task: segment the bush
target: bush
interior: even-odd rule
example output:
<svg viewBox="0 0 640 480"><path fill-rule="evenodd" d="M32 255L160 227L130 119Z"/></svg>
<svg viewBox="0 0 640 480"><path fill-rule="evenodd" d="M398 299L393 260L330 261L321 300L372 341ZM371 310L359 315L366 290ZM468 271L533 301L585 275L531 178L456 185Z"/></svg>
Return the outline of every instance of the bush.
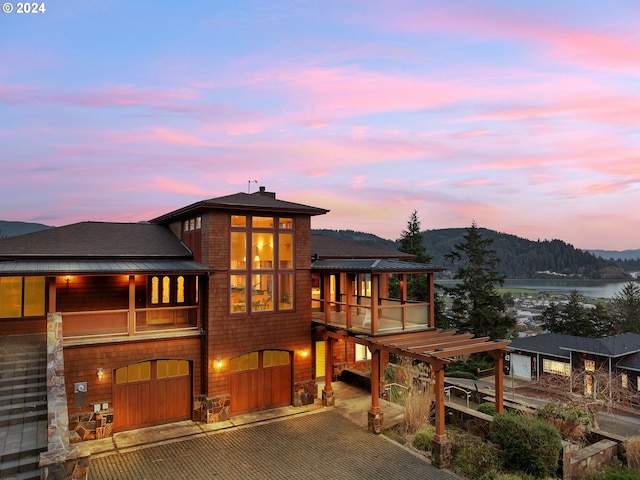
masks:
<svg viewBox="0 0 640 480"><path fill-rule="evenodd" d="M579 441L584 439L587 433L591 432L593 425L594 415L585 408L579 405L562 403L555 401L547 403L544 407L537 410L536 416L554 425L559 431L562 437L566 440Z"/></svg>
<svg viewBox="0 0 640 480"><path fill-rule="evenodd" d="M478 412L486 414L491 416L495 416L496 412L496 407L495 403L491 402L487 402L479 405L478 404L477 410Z"/></svg>
<svg viewBox="0 0 640 480"><path fill-rule="evenodd" d="M415 448L422 451L426 451L430 450L433 438L435 434L435 427L430 427L425 429L420 430L416 433L412 443Z"/></svg>
<svg viewBox="0 0 640 480"><path fill-rule="evenodd" d="M477 380L478 376L474 374L469 372L457 370L453 370L449 371L446 371L445 374L446 376L454 378L461 378L466 379Z"/></svg>
<svg viewBox="0 0 640 480"><path fill-rule="evenodd" d="M527 416L509 413L501 413L495 416L490 426L490 435L492 440L504 450L506 463L512 468L539 477L554 476L557 471L562 439L557 429L552 425L540 419Z"/></svg>
<svg viewBox="0 0 640 480"><path fill-rule="evenodd" d="M478 440L472 440L467 438L458 440L453 444L453 456L456 468L463 476L476 480L491 480L496 476L502 465L501 457L499 452L488 444Z"/></svg>
<svg viewBox="0 0 640 480"><path fill-rule="evenodd" d="M624 444L626 455L627 461L627 465L631 468L635 468L640 469L640 436L633 436L625 441Z"/></svg>

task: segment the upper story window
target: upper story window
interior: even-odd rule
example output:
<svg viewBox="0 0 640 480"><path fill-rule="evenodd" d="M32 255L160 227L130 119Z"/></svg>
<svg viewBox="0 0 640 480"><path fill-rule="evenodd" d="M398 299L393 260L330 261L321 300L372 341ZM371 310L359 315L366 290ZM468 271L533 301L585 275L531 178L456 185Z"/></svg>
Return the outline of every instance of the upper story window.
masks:
<svg viewBox="0 0 640 480"><path fill-rule="evenodd" d="M230 260L230 299L231 311L235 313L244 313L289 310L293 309L294 249L293 218L286 217L231 215Z"/></svg>
<svg viewBox="0 0 640 480"><path fill-rule="evenodd" d="M44 316L45 312L45 277L0 277L0 318L14 318Z"/></svg>
<svg viewBox="0 0 640 480"><path fill-rule="evenodd" d="M187 287L194 289L193 296L197 303L197 277L194 277L190 283L186 282L184 276L166 276L151 276L149 280L149 297L151 306L164 306L185 304L188 296Z"/></svg>
<svg viewBox="0 0 640 480"><path fill-rule="evenodd" d="M186 232L190 231L199 230L202 228L202 217L198 216L184 221L183 224L183 231Z"/></svg>

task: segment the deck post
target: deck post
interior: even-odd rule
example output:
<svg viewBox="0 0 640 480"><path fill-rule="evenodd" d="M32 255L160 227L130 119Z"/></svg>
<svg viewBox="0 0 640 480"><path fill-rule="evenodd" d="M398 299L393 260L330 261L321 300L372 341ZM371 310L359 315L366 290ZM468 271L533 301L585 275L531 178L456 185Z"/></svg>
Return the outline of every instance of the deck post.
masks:
<svg viewBox="0 0 640 480"><path fill-rule="evenodd" d="M445 363L430 363L431 367L434 371L435 383L434 387L435 391L435 434L432 443L432 461L435 466L442 469L450 467L452 458L452 446L451 442L447 440L445 429L444 380L444 375Z"/></svg>
<svg viewBox="0 0 640 480"><path fill-rule="evenodd" d="M494 376L496 413L502 413L504 410L504 376L503 378L504 360L503 351L500 350L496 351L492 351L491 354L494 361L494 369L495 371Z"/></svg>
<svg viewBox="0 0 640 480"><path fill-rule="evenodd" d="M332 390L333 360L333 354L332 350L333 346L333 342L332 338L328 337L325 340L325 385L322 391L322 402L323 406L331 406L335 405L335 400L334 391Z"/></svg>
<svg viewBox="0 0 640 480"><path fill-rule="evenodd" d="M380 350L377 349L372 351L372 357L371 364L372 368L371 375L371 407L368 413L368 430L376 434L382 433L383 413L379 405L380 383L380 358L381 360Z"/></svg>

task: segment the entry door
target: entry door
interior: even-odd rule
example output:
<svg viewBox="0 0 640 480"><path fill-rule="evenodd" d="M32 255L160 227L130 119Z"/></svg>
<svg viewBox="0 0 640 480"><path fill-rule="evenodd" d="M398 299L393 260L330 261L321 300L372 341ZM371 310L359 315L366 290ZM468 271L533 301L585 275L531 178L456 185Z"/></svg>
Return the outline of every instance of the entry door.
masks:
<svg viewBox="0 0 640 480"><path fill-rule="evenodd" d="M172 359L168 360L163 359L137 363L116 369L114 377L114 431L119 431L190 419L191 415L191 380L190 363L185 360Z"/></svg>
<svg viewBox="0 0 640 480"><path fill-rule="evenodd" d="M326 347L324 341L315 341L315 374L316 378L324 378L326 372L325 357Z"/></svg>
<svg viewBox="0 0 640 480"><path fill-rule="evenodd" d="M282 406L291 405L292 370L291 363L291 352L279 350L264 350L248 353L231 359L230 366L231 413L235 414Z"/></svg>

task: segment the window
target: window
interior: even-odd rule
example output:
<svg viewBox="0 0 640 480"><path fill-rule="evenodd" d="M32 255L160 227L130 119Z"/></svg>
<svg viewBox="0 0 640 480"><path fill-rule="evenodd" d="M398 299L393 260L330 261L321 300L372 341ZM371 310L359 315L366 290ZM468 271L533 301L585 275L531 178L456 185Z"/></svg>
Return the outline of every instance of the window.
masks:
<svg viewBox="0 0 640 480"><path fill-rule="evenodd" d="M355 360L357 361L361 361L370 360L371 358L371 354L367 346L360 344L355 344Z"/></svg>
<svg viewBox="0 0 640 480"><path fill-rule="evenodd" d="M593 360L585 360L585 371L590 372L594 372L595 370L595 361Z"/></svg>
<svg viewBox="0 0 640 480"><path fill-rule="evenodd" d="M250 370L254 370L258 368L258 352L253 352L246 354L242 355L230 359L230 372L233 373L237 372Z"/></svg>
<svg viewBox="0 0 640 480"><path fill-rule="evenodd" d="M0 318L14 318L44 316L45 312L45 277L0 277Z"/></svg>
<svg viewBox="0 0 640 480"><path fill-rule="evenodd" d="M183 222L183 231L186 232L190 231L199 230L202 228L202 217L194 217Z"/></svg>
<svg viewBox="0 0 640 480"><path fill-rule="evenodd" d="M561 362L548 359L543 359L543 372L556 374L564 376L570 376L571 372L571 367L569 363Z"/></svg>
<svg viewBox="0 0 640 480"><path fill-rule="evenodd" d="M270 312L285 310L292 310L294 306L294 248L293 219L268 216L231 215L230 251L230 312L237 313Z"/></svg>
<svg viewBox="0 0 640 480"><path fill-rule="evenodd" d="M150 279L150 294L149 296L151 305L166 306L186 303L187 295L187 280L182 276L173 277L171 276L152 276Z"/></svg>
<svg viewBox="0 0 640 480"><path fill-rule="evenodd" d="M622 373L621 378L621 385L623 388L627 388L628 386L628 376L626 373Z"/></svg>

